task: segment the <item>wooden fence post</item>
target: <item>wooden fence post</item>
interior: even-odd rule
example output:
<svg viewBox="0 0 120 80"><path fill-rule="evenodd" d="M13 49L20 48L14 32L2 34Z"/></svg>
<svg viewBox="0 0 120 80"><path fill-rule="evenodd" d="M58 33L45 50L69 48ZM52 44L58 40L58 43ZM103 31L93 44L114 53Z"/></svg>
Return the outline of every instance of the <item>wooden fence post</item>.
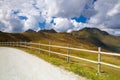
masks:
<svg viewBox="0 0 120 80"><path fill-rule="evenodd" d="M7 46L10 46L11 48L11 42L7 42Z"/></svg>
<svg viewBox="0 0 120 80"><path fill-rule="evenodd" d="M21 47L21 40L19 43L19 47Z"/></svg>
<svg viewBox="0 0 120 80"><path fill-rule="evenodd" d="M7 47L7 43L6 41L6 45Z"/></svg>
<svg viewBox="0 0 120 80"><path fill-rule="evenodd" d="M41 43L39 43L39 49L41 49ZM41 54L41 50L39 50L40 55Z"/></svg>
<svg viewBox="0 0 120 80"><path fill-rule="evenodd" d="M7 46L10 46L11 48L10 43L11 42L7 42Z"/></svg>
<svg viewBox="0 0 120 80"><path fill-rule="evenodd" d="M25 48L27 48L27 41L25 41Z"/></svg>
<svg viewBox="0 0 120 80"><path fill-rule="evenodd" d="M10 46L10 42L7 42L7 46Z"/></svg>
<svg viewBox="0 0 120 80"><path fill-rule="evenodd" d="M5 42L3 44L5 47Z"/></svg>
<svg viewBox="0 0 120 80"><path fill-rule="evenodd" d="M67 53L68 57L67 55L67 62L70 62L70 56L69 58L70 52L70 44L68 44L68 48Z"/></svg>
<svg viewBox="0 0 120 80"><path fill-rule="evenodd" d="M5 47L7 43L8 42L5 42Z"/></svg>
<svg viewBox="0 0 120 80"><path fill-rule="evenodd" d="M13 48L13 43L11 42L12 45L11 45ZM10 43L9 44L10 46Z"/></svg>
<svg viewBox="0 0 120 80"><path fill-rule="evenodd" d="M51 46L50 48L51 42L49 40L49 56L51 56L51 51L50 53L51 50Z"/></svg>
<svg viewBox="0 0 120 80"><path fill-rule="evenodd" d="M29 42L29 48L31 51L31 42Z"/></svg>
<svg viewBox="0 0 120 80"><path fill-rule="evenodd" d="M13 48L14 46L14 42L12 42Z"/></svg>
<svg viewBox="0 0 120 80"><path fill-rule="evenodd" d="M101 60L101 47L98 47L98 74L100 74L101 70L101 62L100 64Z"/></svg>
<svg viewBox="0 0 120 80"><path fill-rule="evenodd" d="M12 42L10 42L10 46L12 47Z"/></svg>
<svg viewBox="0 0 120 80"><path fill-rule="evenodd" d="M17 47L19 47L19 42L17 40Z"/></svg>
<svg viewBox="0 0 120 80"><path fill-rule="evenodd" d="M15 47L17 47L17 40L15 43Z"/></svg>
<svg viewBox="0 0 120 80"><path fill-rule="evenodd" d="M17 42L15 42L15 47L17 47Z"/></svg>
<svg viewBox="0 0 120 80"><path fill-rule="evenodd" d="M23 48L26 48L26 41L24 41L23 44Z"/></svg>

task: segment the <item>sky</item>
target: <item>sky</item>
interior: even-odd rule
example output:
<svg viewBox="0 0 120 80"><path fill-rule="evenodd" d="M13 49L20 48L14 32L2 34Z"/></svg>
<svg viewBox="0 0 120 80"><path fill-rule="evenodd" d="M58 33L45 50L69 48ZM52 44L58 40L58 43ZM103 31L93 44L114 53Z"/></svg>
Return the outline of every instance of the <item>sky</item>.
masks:
<svg viewBox="0 0 120 80"><path fill-rule="evenodd" d="M58 32L67 32L76 31L81 29L85 27L91 27L98 28L105 31L109 32L111 34L116 35L120 35L120 0L0 0L0 31L7 32L12 32L14 33L23 32L29 29L34 29L32 30L38 31L44 29L53 29L57 31Z"/></svg>

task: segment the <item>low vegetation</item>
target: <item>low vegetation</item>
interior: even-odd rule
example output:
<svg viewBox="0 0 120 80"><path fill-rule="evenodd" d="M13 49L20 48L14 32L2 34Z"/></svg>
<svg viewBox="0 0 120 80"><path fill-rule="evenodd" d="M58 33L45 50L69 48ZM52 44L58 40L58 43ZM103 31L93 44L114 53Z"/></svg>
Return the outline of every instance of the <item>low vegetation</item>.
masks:
<svg viewBox="0 0 120 80"><path fill-rule="evenodd" d="M79 47L82 48L96 50L98 46L99 47L102 47L102 49L107 51L116 52L120 53L120 38L115 36L113 36L104 31L102 31L96 28L85 28L79 31L74 31L70 33L58 33L53 30L43 30L36 32L32 30L29 30L23 33L6 33L0 32L0 42L3 41L3 42L8 41L30 41L34 42L45 41L49 43L49 41L52 41L52 44L57 43L61 45L62 45L62 43L66 45L69 44L77 46L81 46Z"/></svg>
<svg viewBox="0 0 120 80"><path fill-rule="evenodd" d="M98 50L98 47L102 47L102 51L115 52L116 52L120 53L120 38L115 36L113 36L105 32L95 28L96 29L92 29L86 28L85 29L78 31L77 31L70 33L57 33L53 30L44 30L37 32L30 30L23 33L15 33L17 34L10 33L6 33L0 32L0 42L3 41L9 41L7 42L14 41L29 41L40 43L49 44L49 42L53 45L68 46L69 43L70 47L81 48L93 50ZM70 63L66 62L66 57L61 56L53 54L50 56L47 55L50 54L42 51L32 50L23 48L19 48L26 51L33 55L34 55L43 59L50 63L60 67L67 70L71 71L81 76L87 77L88 79L95 80L120 80L120 70L110 67L102 65L101 73L99 76L97 73L97 65L95 64L83 61L70 58ZM78 51L71 50L71 52L70 54L75 56L89 59L97 61L97 54L90 53ZM120 57L102 55L102 61L105 62L106 62L120 66ZM67 53L67 50L63 49L53 48L51 48L51 50L65 54ZM48 49L48 47L42 47L40 48L47 49ZM38 47L40 46L31 45L31 46Z"/></svg>
<svg viewBox="0 0 120 80"><path fill-rule="evenodd" d="M60 67L66 70L72 71L73 72L79 75L87 78L93 80L119 80L120 78L120 71L119 69L111 68L113 67L103 66L102 64L101 74L98 75L97 72L97 65L95 64L83 61L70 58L70 62L69 63L65 60L68 58L65 57L53 54L52 53L50 57L49 54L49 53L41 51L27 49L21 48L19 48L26 51L33 55L34 55L47 61L47 62L51 62L50 63ZM108 60L112 59L112 60L111 64L113 61L116 65L120 65L119 63L120 59L119 58L104 56L105 60L107 60L108 58ZM96 59L95 55L92 56L94 57L92 57L88 55L87 58L90 58L96 60ZM78 56L85 57L84 53L80 54L75 56ZM57 49L52 49L55 50L57 51ZM116 61L113 60L118 60Z"/></svg>

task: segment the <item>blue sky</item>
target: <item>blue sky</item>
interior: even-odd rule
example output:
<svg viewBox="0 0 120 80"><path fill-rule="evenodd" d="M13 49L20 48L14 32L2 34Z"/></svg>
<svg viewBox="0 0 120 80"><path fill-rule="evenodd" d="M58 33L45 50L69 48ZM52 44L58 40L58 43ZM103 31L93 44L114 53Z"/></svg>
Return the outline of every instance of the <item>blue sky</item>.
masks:
<svg viewBox="0 0 120 80"><path fill-rule="evenodd" d="M59 32L65 32L76 31L81 29L85 27L93 27L98 28L105 31L109 32L111 34L116 35L120 35L120 0L68 0L70 1L64 0L23 0L17 1L19 0L4 0L0 1L0 31L9 32L23 32L29 29L34 29L32 30L38 31L42 29L54 29Z"/></svg>
<svg viewBox="0 0 120 80"><path fill-rule="evenodd" d="M39 23L39 27L40 27L42 31L43 29L44 31L45 27L46 22L41 22L43 23Z"/></svg>
<svg viewBox="0 0 120 80"><path fill-rule="evenodd" d="M70 19L74 20L79 23L79 22L84 23L86 23L88 19L83 16L79 16L81 17L75 17ZM47 21L43 21L45 22L39 23L39 27L43 30L45 28L46 22ZM27 20L27 17L22 16L18 17L22 20ZM54 18L53 18L50 23L54 25L55 25L54 20Z"/></svg>
<svg viewBox="0 0 120 80"><path fill-rule="evenodd" d="M88 19L86 17L82 16L78 17L75 17L71 19L74 20L77 22L79 22L86 23Z"/></svg>
<svg viewBox="0 0 120 80"><path fill-rule="evenodd" d="M20 20L26 20L29 19L25 16L18 16Z"/></svg>

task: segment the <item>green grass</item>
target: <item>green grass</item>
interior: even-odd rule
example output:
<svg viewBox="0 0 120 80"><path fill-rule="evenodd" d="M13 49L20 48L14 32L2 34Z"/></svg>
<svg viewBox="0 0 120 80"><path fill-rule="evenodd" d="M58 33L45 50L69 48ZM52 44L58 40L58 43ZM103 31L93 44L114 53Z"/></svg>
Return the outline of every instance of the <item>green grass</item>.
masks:
<svg viewBox="0 0 120 80"><path fill-rule="evenodd" d="M93 80L120 80L120 70L105 66L102 66L101 74L99 75L97 75L97 66L98 65L94 64L88 62L85 62L80 60L70 59L70 63L66 62L66 57L59 56L57 55L51 54L51 57L48 56L48 53L44 52L43 54L43 51L40 55L40 52L36 50L34 50L19 48L25 51L30 53L31 54L43 59L48 62L55 65L60 67L66 70L71 71L79 75L87 78Z"/></svg>
<svg viewBox="0 0 120 80"><path fill-rule="evenodd" d="M72 50L70 50L70 55L84 58L97 61L98 55L99 54L87 52ZM100 59L104 62L105 62L113 64L120 66L120 57L111 56L107 55L103 55L102 53L101 58L103 59ZM51 46L51 50L55 52L58 52L63 54L67 54L67 49L58 48L52 47ZM63 46L66 46L66 44L64 43L59 42L59 43L56 44L54 41L54 45L61 45L59 44L61 43L62 47ZM43 46L40 48L48 50L48 47L44 46ZM30 46L39 47L38 45L37 45L32 45ZM71 47L75 47L77 46L71 45ZM41 42L41 43L48 44L48 43ZM81 48L81 46L78 46L76 47ZM54 55L58 57L60 56Z"/></svg>
<svg viewBox="0 0 120 80"><path fill-rule="evenodd" d="M67 46L69 43L71 47L81 48L93 50L97 50L97 48L96 44L91 43L89 39L92 39L92 41L97 41L95 40L94 40L93 36L100 40L101 42L105 43L105 45L109 46L109 49L107 47L107 49L103 47L102 50L103 51L109 51L110 48L110 50L119 52L120 50L120 45L119 47L120 42L120 38L118 38L114 36L108 35L104 35L100 33L102 32L96 31L96 30L89 33L89 31L84 30L79 32L78 32L74 34L62 33L52 33L40 32L36 33L34 32L28 33L14 34L4 33L0 33L0 41L29 41L29 40L33 42L38 42L46 44L50 43L48 42L50 41L52 45L56 45ZM53 64L63 68L67 70L71 71L79 75L84 76L90 79L95 80L120 80L120 70L105 66L102 66L101 75L96 75L97 71L97 65L90 63L79 60L74 59L70 59L70 63L67 63L66 61L66 57L55 55L53 53L51 57L48 56L48 53L42 52L44 54L39 54L39 51L35 50L31 51L31 50L20 48L22 49L29 52L30 53L44 59L45 60ZM75 56L89 59L98 61L97 60L97 54L90 53L79 51L77 51L71 50L71 55ZM105 62L114 64L120 66L120 57L116 57L104 55L102 55L102 61ZM67 54L67 50L65 49L52 48L51 50L54 51L59 52L65 54ZM41 48L48 49L48 47L47 47L43 47ZM38 47L40 46L36 46L34 47ZM89 41L86 41L87 40Z"/></svg>
<svg viewBox="0 0 120 80"><path fill-rule="evenodd" d="M118 69L112 68L107 66L103 66L102 64L101 74L99 75L97 75L97 65L95 64L83 61L70 58L70 63L67 63L66 61L66 57L61 56L59 55L51 54L51 57L48 56L48 53L41 51L42 54L41 54L38 52L40 51L27 49L19 48L26 51L33 55L34 55L43 59L50 63L60 67L67 70L71 71L81 76L83 76L89 79L94 80L120 80L120 70ZM79 57L86 58L88 59L97 61L97 54L85 52L79 51L71 50L70 56L71 55ZM114 64L120 66L120 57L116 57L104 55L102 55L102 61L105 62ZM74 42L76 43L74 45L72 42L70 43L71 45L69 46L79 48L84 48L93 50L97 50L98 49L94 46L93 45L89 46L85 46L84 43L80 44L80 46L78 42ZM67 46L68 44L69 43L62 41L64 42L57 40L59 41L55 40L50 40L52 41L51 44L54 45ZM61 52L59 53L67 54L67 49L53 48L52 46L51 49L52 51ZM36 42L42 43L44 44L48 44L49 42L49 40L47 39L42 39L38 41L33 41ZM40 47L37 45L30 45L38 48ZM40 48L47 49L48 51L48 47L42 47ZM104 49L101 50L104 51ZM61 35L60 37L62 37ZM83 44L83 47L82 45Z"/></svg>

